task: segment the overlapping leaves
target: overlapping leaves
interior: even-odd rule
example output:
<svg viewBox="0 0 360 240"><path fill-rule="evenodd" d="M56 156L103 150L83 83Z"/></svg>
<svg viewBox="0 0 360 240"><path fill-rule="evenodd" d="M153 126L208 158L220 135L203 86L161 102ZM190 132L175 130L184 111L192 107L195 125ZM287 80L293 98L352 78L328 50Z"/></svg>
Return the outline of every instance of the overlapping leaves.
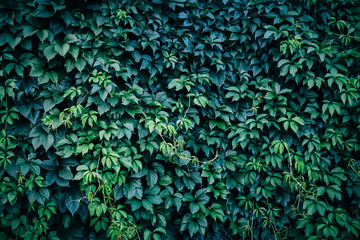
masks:
<svg viewBox="0 0 360 240"><path fill-rule="evenodd" d="M194 239L217 239L326 238L357 239L360 231L359 206L359 87L359 8L354 1L230 1L125 1L3 1L0 5L0 76L2 80L0 84L0 177L0 238L55 239L122 237L152 239L171 238Z"/></svg>

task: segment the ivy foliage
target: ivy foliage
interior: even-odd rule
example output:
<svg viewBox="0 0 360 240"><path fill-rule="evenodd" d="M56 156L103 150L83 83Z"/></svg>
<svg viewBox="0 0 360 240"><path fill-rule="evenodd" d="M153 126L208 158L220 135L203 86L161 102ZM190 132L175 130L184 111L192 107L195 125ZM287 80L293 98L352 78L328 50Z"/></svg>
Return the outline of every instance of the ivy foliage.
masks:
<svg viewBox="0 0 360 240"><path fill-rule="evenodd" d="M201 1L197 0L124 0L120 1L4 0L0 3L0 178L0 239L288 239L359 239L360 223L360 124L360 43L360 8L357 0L304 1L226 0Z"/></svg>

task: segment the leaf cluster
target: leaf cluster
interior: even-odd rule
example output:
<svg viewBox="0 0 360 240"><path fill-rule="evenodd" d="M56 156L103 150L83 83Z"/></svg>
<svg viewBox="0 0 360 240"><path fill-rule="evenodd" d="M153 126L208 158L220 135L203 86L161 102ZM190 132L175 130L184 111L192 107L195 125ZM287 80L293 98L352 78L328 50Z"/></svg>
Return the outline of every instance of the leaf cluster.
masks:
<svg viewBox="0 0 360 240"><path fill-rule="evenodd" d="M0 239L282 239L358 239L360 231L360 142L360 43L360 9L356 1L321 1L311 0L293 1L237 0L187 1L183 0L85 1L45 0L17 1L5 0L0 3L0 201Z"/></svg>

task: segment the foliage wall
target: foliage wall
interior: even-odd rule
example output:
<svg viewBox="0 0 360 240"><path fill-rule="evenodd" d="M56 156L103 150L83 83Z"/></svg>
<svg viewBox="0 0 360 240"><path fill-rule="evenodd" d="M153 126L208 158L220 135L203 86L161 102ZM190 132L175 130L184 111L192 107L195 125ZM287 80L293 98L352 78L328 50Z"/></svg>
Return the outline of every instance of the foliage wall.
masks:
<svg viewBox="0 0 360 240"><path fill-rule="evenodd" d="M359 164L360 114L359 90L360 84L360 9L358 1L306 1L224 0L205 1L197 0L125 0L121 1L19 0L2 0L0 4L0 215L0 239L7 239L266 239L358 239L360 227L360 168Z"/></svg>

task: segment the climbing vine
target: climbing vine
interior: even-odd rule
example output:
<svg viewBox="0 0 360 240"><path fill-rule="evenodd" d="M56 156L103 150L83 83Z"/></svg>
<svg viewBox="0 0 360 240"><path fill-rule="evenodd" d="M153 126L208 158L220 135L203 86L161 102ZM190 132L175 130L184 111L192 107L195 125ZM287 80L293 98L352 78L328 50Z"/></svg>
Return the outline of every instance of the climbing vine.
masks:
<svg viewBox="0 0 360 240"><path fill-rule="evenodd" d="M190 1L180 0L128 1L5 0L0 3L0 210L0 239L291 239L358 239L360 228L359 204L360 200L359 128L360 66L360 9L357 1L328 1L308 0L296 1L234 0Z"/></svg>

